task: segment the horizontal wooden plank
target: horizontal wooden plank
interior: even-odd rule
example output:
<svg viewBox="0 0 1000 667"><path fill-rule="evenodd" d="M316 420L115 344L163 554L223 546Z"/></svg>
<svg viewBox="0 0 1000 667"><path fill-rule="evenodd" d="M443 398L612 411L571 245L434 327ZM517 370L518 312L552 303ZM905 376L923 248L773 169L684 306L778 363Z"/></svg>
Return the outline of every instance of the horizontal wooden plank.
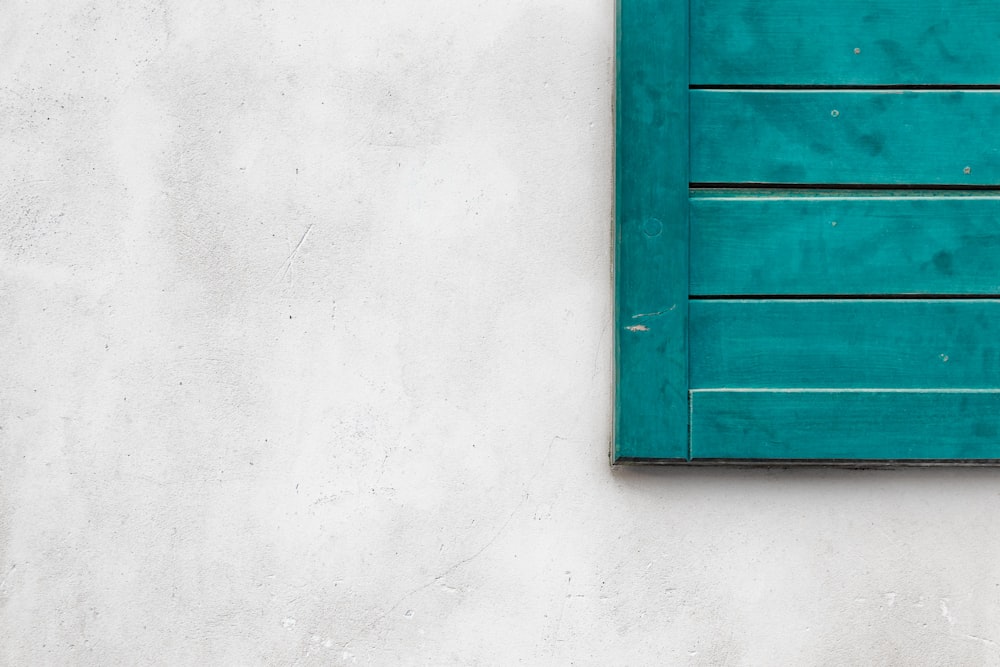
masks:
<svg viewBox="0 0 1000 667"><path fill-rule="evenodd" d="M1000 38L1000 5L994 0L839 0L835 2L805 2L798 0L692 0L691 7L692 82L696 84L856 84L879 85L904 84L999 84L1000 74L996 66Z"/></svg>
<svg viewBox="0 0 1000 667"><path fill-rule="evenodd" d="M1000 388L1000 300L692 300L690 304L690 388Z"/></svg>
<svg viewBox="0 0 1000 667"><path fill-rule="evenodd" d="M744 192L736 195L696 196L691 199L690 288L693 295L848 295L875 294L1000 295L1000 197L993 194L971 196L897 192L846 194L797 193L774 196L757 192Z"/></svg>
<svg viewBox="0 0 1000 667"><path fill-rule="evenodd" d="M811 460L965 460L1000 459L1000 392L928 392L846 391L817 392L805 391L694 391L691 396L692 423L691 440L693 459Z"/></svg>
<svg viewBox="0 0 1000 667"><path fill-rule="evenodd" d="M692 90L691 95L691 182L698 183L937 185L967 186L1000 185L1000 134L995 131L1000 112L1000 91L856 91Z"/></svg>

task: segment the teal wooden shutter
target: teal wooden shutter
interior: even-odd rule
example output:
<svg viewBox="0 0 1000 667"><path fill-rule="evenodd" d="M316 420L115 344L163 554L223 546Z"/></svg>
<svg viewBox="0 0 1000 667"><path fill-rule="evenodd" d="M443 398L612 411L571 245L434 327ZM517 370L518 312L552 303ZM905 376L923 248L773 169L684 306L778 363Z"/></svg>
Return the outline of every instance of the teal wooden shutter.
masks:
<svg viewBox="0 0 1000 667"><path fill-rule="evenodd" d="M899 2L895 0L680 0L619 0L616 131L616 379L614 460L676 463L725 461L884 462L1000 461L1000 4L993 0Z"/></svg>

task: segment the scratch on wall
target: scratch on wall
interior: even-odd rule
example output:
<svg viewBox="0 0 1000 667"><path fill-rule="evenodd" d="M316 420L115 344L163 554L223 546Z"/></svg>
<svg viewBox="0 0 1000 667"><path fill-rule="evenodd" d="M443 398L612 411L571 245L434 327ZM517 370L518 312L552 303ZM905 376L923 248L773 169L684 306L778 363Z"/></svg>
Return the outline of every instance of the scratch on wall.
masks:
<svg viewBox="0 0 1000 667"><path fill-rule="evenodd" d="M282 281L287 277L291 269L294 258L306 240L314 225L310 224L307 228L294 248L290 253L279 269L275 276L275 279Z"/></svg>

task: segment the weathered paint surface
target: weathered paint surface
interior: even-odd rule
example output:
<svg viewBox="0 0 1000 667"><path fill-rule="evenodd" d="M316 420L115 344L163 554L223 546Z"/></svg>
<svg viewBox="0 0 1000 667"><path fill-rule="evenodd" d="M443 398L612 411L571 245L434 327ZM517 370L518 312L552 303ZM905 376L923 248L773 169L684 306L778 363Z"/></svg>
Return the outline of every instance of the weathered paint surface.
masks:
<svg viewBox="0 0 1000 667"><path fill-rule="evenodd" d="M696 183L836 184L967 186L1000 185L1000 141L994 131L996 117L1000 117L1000 91L856 91L692 90L691 95L691 180Z"/></svg>
<svg viewBox="0 0 1000 667"><path fill-rule="evenodd" d="M607 463L611 405L612 3L577 0L447 1L128 2L35 0L2 4L0 200L0 665L794 665L827 664L1000 665L1000 496L991 471L611 470Z"/></svg>
<svg viewBox="0 0 1000 667"><path fill-rule="evenodd" d="M966 191L776 191L740 190L722 192L711 190L691 199L691 263L690 288L693 295L967 295L1000 295L1000 227L997 223L1000 201L996 192Z"/></svg>
<svg viewBox="0 0 1000 667"><path fill-rule="evenodd" d="M1000 390L929 390L853 389L737 390L721 389L692 391L692 451L694 459L794 460L819 459L836 461L901 459L930 461L955 459L976 460L997 458L996 440L1000 432Z"/></svg>
<svg viewBox="0 0 1000 667"><path fill-rule="evenodd" d="M994 0L839 0L835 2L806 2L795 0L691 0L692 83L696 84L873 85L901 84L962 85L1000 83L1000 75L995 67L997 42L1000 37L1000 16Z"/></svg>
<svg viewBox="0 0 1000 667"><path fill-rule="evenodd" d="M992 2L934 5L948 16L942 24L912 7L903 16L891 3L747 2L740 0L696 0L690 4L688 124L674 123L670 138L688 137L690 186L688 276L688 361L670 374L671 387L689 386L689 459L794 460L1000 460L996 420L977 414L991 403L970 405L953 391L993 391L1000 386L996 326L996 270L1000 254L993 232L1000 181L1000 146L990 129L1000 110L993 72L976 53L996 55L1000 9ZM648 396L619 380L618 410L642 424L650 420L639 404ZM902 419L934 399L939 391L941 405L953 405L954 430L939 426L940 419ZM638 285L619 282L617 296L637 290L648 301L673 299L674 284L653 280ZM661 437L634 460L672 463L674 440ZM637 238L624 237L629 253L619 252L619 271L630 275L630 256L654 257ZM619 87L645 94L657 81L619 73ZM665 370L677 367L669 355L646 353L647 365ZM653 22L631 26L636 32L661 34L664 29ZM622 169L620 151L618 175L633 189L634 174ZM644 121L626 116L619 137ZM659 59L662 73L678 67L677 59ZM649 178L645 188L663 187L664 178ZM944 57L927 56L929 38ZM833 392L817 397L797 393L809 389ZM870 412L851 418L871 398ZM700 390L714 390L705 400L694 398ZM622 377L632 366L618 361ZM882 403L872 391L889 392Z"/></svg>
<svg viewBox="0 0 1000 667"><path fill-rule="evenodd" d="M663 3L655 0L622 0L617 7L615 219L615 393L613 460L625 457L653 457L685 460L688 454L688 421L687 368L688 234L688 135L679 128L688 128L688 38L687 4L682 2ZM636 317L656 312L656 321L635 323Z"/></svg>
<svg viewBox="0 0 1000 667"><path fill-rule="evenodd" d="M820 388L1000 389L1000 300L964 300L856 299L764 300L698 300L691 303L691 388L696 389L725 387ZM1000 455L1000 441L994 443Z"/></svg>

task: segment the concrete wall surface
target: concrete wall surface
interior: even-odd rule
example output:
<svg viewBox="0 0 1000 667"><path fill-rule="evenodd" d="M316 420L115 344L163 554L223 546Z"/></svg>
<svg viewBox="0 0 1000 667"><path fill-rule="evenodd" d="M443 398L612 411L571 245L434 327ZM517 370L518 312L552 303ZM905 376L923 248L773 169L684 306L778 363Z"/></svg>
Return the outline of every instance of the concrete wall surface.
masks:
<svg viewBox="0 0 1000 667"><path fill-rule="evenodd" d="M612 344L611 305L613 0L6 0L0 6L0 665L1000 665L1000 471L978 469L878 471L611 469L608 464Z"/></svg>

